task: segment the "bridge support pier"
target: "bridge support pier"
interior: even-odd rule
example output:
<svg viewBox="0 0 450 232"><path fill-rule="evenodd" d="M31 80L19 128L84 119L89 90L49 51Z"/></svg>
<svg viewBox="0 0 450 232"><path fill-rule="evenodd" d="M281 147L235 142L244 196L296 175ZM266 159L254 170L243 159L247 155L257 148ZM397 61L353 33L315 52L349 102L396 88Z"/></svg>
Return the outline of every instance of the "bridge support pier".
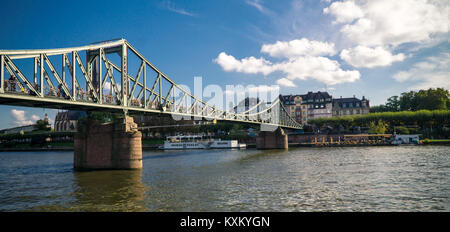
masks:
<svg viewBox="0 0 450 232"><path fill-rule="evenodd" d="M75 136L74 141L74 169L79 170L123 169L142 169L142 153L141 134L138 130L137 124L134 122L132 117L127 117L119 119L112 123L105 123L101 124L95 121L89 119L86 123Z"/></svg>
<svg viewBox="0 0 450 232"><path fill-rule="evenodd" d="M278 128L274 131L260 131L258 136L256 139L256 148L259 149L288 149L288 135L284 133L284 129Z"/></svg>

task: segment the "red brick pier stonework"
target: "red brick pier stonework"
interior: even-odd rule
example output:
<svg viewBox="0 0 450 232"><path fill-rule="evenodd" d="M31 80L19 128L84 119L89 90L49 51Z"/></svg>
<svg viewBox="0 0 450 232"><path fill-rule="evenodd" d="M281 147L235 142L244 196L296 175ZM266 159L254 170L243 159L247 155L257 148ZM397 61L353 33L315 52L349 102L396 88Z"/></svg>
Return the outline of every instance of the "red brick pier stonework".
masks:
<svg viewBox="0 0 450 232"><path fill-rule="evenodd" d="M88 121L79 132L75 135L74 144L74 169L79 170L123 169L142 169L142 153L141 134L138 130L137 124L133 122L133 118L128 116L111 123L105 123L101 124L94 121Z"/></svg>
<svg viewBox="0 0 450 232"><path fill-rule="evenodd" d="M288 135L284 133L283 129L279 128L278 129L272 132L268 131L260 131L258 136L256 139L256 148L259 149L288 149Z"/></svg>

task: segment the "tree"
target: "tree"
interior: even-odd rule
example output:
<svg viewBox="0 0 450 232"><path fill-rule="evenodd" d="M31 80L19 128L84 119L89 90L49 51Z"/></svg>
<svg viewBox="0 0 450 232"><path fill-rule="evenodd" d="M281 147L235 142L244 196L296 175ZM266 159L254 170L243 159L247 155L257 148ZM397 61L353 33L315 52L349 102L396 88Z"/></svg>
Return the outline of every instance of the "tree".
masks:
<svg viewBox="0 0 450 232"><path fill-rule="evenodd" d="M400 101L398 96L393 96L387 99L386 107L388 111L392 112L396 112L400 110Z"/></svg>
<svg viewBox="0 0 450 232"><path fill-rule="evenodd" d="M35 123L34 129L38 131L50 131L51 129L51 127L49 123L47 122L49 121L41 120L37 120L36 125Z"/></svg>
<svg viewBox="0 0 450 232"><path fill-rule="evenodd" d="M420 90L417 92L413 91L402 93L400 99L400 110L408 110L412 111L423 110L443 110L450 109L450 96L449 91L442 88L437 88L435 89L431 88L427 90Z"/></svg>
<svg viewBox="0 0 450 232"><path fill-rule="evenodd" d="M403 111L416 111L417 109L417 103L416 92L412 91L408 92L406 92L402 93L399 102L400 100L400 110Z"/></svg>
<svg viewBox="0 0 450 232"><path fill-rule="evenodd" d="M418 101L418 110L424 109L431 110L443 110L448 109L447 105L450 100L450 95L448 91L442 88L433 89L431 88L427 90L421 90L417 93Z"/></svg>
<svg viewBox="0 0 450 232"><path fill-rule="evenodd" d="M385 112L389 111L387 107L384 105L382 104L378 106L374 106L370 107L370 113Z"/></svg>

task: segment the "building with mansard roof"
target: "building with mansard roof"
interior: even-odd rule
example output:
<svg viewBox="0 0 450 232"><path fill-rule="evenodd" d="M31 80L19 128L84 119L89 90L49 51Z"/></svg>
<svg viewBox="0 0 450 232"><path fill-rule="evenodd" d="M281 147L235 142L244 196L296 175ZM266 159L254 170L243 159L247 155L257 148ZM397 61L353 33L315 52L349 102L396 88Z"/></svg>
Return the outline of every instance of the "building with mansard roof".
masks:
<svg viewBox="0 0 450 232"><path fill-rule="evenodd" d="M342 116L353 115L368 114L370 109L369 100L362 96L362 99L359 99L354 96L351 98L342 98L342 97L335 99L333 99L333 116Z"/></svg>

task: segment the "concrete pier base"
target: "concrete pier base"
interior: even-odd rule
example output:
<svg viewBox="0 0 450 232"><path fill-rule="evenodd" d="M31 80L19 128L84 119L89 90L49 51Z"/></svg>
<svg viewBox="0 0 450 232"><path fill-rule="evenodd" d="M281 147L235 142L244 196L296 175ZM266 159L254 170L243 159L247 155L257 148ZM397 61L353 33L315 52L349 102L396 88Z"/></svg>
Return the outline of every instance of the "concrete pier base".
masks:
<svg viewBox="0 0 450 232"><path fill-rule="evenodd" d="M261 131L256 139L256 148L259 149L288 149L288 135L284 133L283 129L279 128L272 132L270 131Z"/></svg>
<svg viewBox="0 0 450 232"><path fill-rule="evenodd" d="M79 170L91 170L114 169L142 169L142 151L141 134L138 130L137 124L134 122L132 117L127 117L119 119L112 123L106 123L100 124L89 119L87 122L75 136L74 141L74 169Z"/></svg>

